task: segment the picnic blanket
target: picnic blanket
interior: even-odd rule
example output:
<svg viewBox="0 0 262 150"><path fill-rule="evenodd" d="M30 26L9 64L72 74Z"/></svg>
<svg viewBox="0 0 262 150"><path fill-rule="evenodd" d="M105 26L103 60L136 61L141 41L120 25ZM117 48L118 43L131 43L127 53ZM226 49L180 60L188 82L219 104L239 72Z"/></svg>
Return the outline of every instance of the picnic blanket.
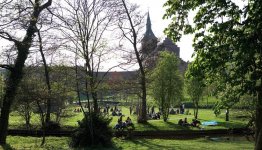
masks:
<svg viewBox="0 0 262 150"><path fill-rule="evenodd" d="M217 121L204 121L206 122L202 122L201 125L208 126L213 126L218 125Z"/></svg>

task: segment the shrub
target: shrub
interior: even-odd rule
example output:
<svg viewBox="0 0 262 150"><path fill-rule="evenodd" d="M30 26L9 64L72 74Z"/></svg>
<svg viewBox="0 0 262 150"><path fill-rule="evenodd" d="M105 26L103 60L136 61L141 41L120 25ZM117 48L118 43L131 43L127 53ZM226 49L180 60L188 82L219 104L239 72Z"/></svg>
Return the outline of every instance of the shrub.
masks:
<svg viewBox="0 0 262 150"><path fill-rule="evenodd" d="M94 140L92 144L92 138L90 133L90 129L89 124L90 126L90 120L89 115L84 115L87 116L82 119L84 120L78 121L79 126L73 134L72 137L70 145L73 147L85 147L97 145L101 145L105 147L107 146L111 146L112 142L111 140L112 138L113 133L111 127L109 127L109 125L112 119L105 116L100 115L93 113L91 113L92 121L93 132Z"/></svg>
<svg viewBox="0 0 262 150"><path fill-rule="evenodd" d="M61 129L60 124L56 122L50 121L46 123L46 130L57 130Z"/></svg>

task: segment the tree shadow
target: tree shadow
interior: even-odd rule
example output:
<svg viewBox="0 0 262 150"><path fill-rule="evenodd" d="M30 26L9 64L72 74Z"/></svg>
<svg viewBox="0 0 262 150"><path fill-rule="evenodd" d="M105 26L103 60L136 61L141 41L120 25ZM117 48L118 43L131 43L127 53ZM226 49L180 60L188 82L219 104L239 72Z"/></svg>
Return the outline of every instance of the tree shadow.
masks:
<svg viewBox="0 0 262 150"><path fill-rule="evenodd" d="M140 138L142 139L131 139L130 141L132 142L136 145L140 145L148 148L149 149L174 149L174 147L178 148L179 150L179 146L181 149L180 145L176 144L178 145L160 145L155 143L155 142L144 139Z"/></svg>
<svg viewBox="0 0 262 150"><path fill-rule="evenodd" d="M181 130L189 130L190 129L189 126L183 126L176 124L172 122L166 121L168 122L164 122L169 125L167 126L172 129L172 128L176 128L174 129L178 130L176 129Z"/></svg>
<svg viewBox="0 0 262 150"><path fill-rule="evenodd" d="M218 126L221 126L227 128L241 128L245 127L245 123L233 122L227 121L225 122L218 122Z"/></svg>
<svg viewBox="0 0 262 150"><path fill-rule="evenodd" d="M145 123L141 123L140 125L144 127L142 128L152 129L156 130L160 130L159 127L153 125L152 123L147 122Z"/></svg>
<svg viewBox="0 0 262 150"><path fill-rule="evenodd" d="M11 145L7 144L3 145L0 145L0 149L1 148L4 150L15 150Z"/></svg>

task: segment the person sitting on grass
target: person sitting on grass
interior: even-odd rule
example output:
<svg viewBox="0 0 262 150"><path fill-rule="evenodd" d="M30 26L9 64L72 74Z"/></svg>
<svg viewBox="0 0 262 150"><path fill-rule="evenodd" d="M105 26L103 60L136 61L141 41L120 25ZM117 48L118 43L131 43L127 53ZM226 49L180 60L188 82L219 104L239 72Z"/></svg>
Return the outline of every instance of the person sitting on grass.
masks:
<svg viewBox="0 0 262 150"><path fill-rule="evenodd" d="M114 127L114 129L118 129L117 130L121 129L121 124L120 126L119 121Z"/></svg>
<svg viewBox="0 0 262 150"><path fill-rule="evenodd" d="M129 117L128 116L125 122L126 127L132 127L133 130L134 128L134 124L132 122L131 118Z"/></svg>
<svg viewBox="0 0 262 150"><path fill-rule="evenodd" d="M158 112L157 114L156 112L157 119L160 119L160 112Z"/></svg>
<svg viewBox="0 0 262 150"><path fill-rule="evenodd" d="M180 119L179 118L178 125L182 126L183 125L183 121L184 120Z"/></svg>
<svg viewBox="0 0 262 150"><path fill-rule="evenodd" d="M200 128L201 121L200 123L200 121L196 119L192 119L192 121L191 125L194 127L196 127Z"/></svg>
<svg viewBox="0 0 262 150"><path fill-rule="evenodd" d="M127 127L128 126L133 124L131 119L129 118L131 117L127 117L126 122Z"/></svg>
<svg viewBox="0 0 262 150"><path fill-rule="evenodd" d="M125 127L125 123L122 122L122 117L124 116L120 116L118 120L116 126L115 124L114 129L118 129L116 130L123 129Z"/></svg>
<svg viewBox="0 0 262 150"><path fill-rule="evenodd" d="M184 118L183 126L188 126L190 124L187 122L187 118Z"/></svg>
<svg viewBox="0 0 262 150"><path fill-rule="evenodd" d="M160 112L159 112L155 114L152 114L152 119L160 119Z"/></svg>
<svg viewBox="0 0 262 150"><path fill-rule="evenodd" d="M117 114L114 110L112 113L112 116L116 116Z"/></svg>
<svg viewBox="0 0 262 150"><path fill-rule="evenodd" d="M122 117L121 115L119 119L118 119L117 123L114 127L114 129L120 130L118 129L123 129L122 118ZM113 112L115 112L114 110Z"/></svg>

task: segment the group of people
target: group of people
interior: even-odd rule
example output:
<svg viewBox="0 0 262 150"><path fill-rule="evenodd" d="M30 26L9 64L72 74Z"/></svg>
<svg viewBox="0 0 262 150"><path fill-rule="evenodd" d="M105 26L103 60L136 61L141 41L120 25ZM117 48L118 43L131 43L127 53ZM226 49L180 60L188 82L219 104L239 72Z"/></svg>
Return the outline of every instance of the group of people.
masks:
<svg viewBox="0 0 262 150"><path fill-rule="evenodd" d="M117 111L113 110L112 112L112 116L122 116L122 112L119 110L115 110Z"/></svg>
<svg viewBox="0 0 262 150"><path fill-rule="evenodd" d="M188 126L197 127L199 128L201 124L201 122L199 120L195 119L192 120L192 123L188 123L187 118L184 118L184 120L181 119L178 121L178 125L184 126Z"/></svg>
<svg viewBox="0 0 262 150"><path fill-rule="evenodd" d="M118 120L116 125L115 125L114 129L119 129L117 130L122 129L129 127L132 127L130 128L134 129L134 123L133 125L132 121L130 117L127 117L126 121L123 121L123 115L121 115Z"/></svg>
<svg viewBox="0 0 262 150"><path fill-rule="evenodd" d="M82 109L80 108L76 108L75 107L74 112L82 112Z"/></svg>
<svg viewBox="0 0 262 150"><path fill-rule="evenodd" d="M115 108L111 108L110 111L112 112L112 116L120 116L121 117L123 115L121 109L118 109L115 105Z"/></svg>
<svg viewBox="0 0 262 150"><path fill-rule="evenodd" d="M155 119L153 120L160 119L160 115L161 117L160 112L156 113L149 114L148 118L149 116L149 119Z"/></svg>

